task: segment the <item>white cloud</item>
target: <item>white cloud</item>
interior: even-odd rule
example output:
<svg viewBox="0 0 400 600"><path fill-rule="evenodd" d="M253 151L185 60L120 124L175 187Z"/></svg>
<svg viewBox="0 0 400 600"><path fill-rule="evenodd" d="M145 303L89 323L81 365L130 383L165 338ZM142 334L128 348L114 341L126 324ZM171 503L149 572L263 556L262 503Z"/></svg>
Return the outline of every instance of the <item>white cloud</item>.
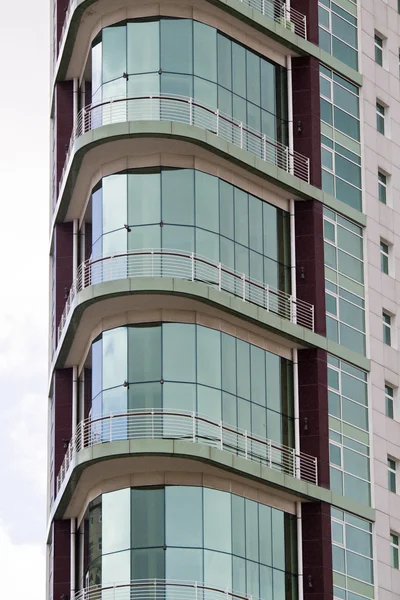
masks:
<svg viewBox="0 0 400 600"><path fill-rule="evenodd" d="M42 600L46 597L45 582L45 551L44 544L17 544L12 541L2 521L0 521L0 559L2 578L2 588L1 595L5 598L11 598L14 600L26 600L27 596L31 600Z"/></svg>

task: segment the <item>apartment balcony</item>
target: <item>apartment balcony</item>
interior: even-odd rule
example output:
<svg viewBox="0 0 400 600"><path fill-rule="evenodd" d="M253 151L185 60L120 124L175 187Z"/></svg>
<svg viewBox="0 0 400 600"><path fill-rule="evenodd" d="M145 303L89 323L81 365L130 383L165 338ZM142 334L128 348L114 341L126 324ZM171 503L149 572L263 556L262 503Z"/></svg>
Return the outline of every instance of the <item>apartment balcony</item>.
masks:
<svg viewBox="0 0 400 600"><path fill-rule="evenodd" d="M110 414L99 418L82 420L78 426L70 442L56 481L56 493L58 494L73 462L77 452L95 445L124 440L157 439L183 440L199 444L205 444L261 464L269 468L313 484L318 485L317 459L304 453L296 453L296 450L222 422L217 422L193 412L181 410L155 409L132 410L122 413Z"/></svg>
<svg viewBox="0 0 400 600"><path fill-rule="evenodd" d="M110 281L132 278L172 278L195 282L202 282L220 291L224 291L242 299L293 323L314 331L314 306L262 282L249 279L246 274L237 272L221 264L190 252L164 249L144 249L126 253L122 253L86 261L80 265L76 278L70 290L57 332L57 344L60 340L67 324L74 300L78 293L87 287Z"/></svg>
<svg viewBox="0 0 400 600"><path fill-rule="evenodd" d="M310 162L309 158L289 148L277 141L237 120L215 108L202 103L190 97L167 94L148 94L150 95L111 99L99 104L88 105L79 112L67 152L64 168L60 178L59 187L61 191L71 161L75 141L83 135L100 127L133 121L166 121L194 126L212 133L242 150L246 150L259 159L303 181L310 183Z"/></svg>

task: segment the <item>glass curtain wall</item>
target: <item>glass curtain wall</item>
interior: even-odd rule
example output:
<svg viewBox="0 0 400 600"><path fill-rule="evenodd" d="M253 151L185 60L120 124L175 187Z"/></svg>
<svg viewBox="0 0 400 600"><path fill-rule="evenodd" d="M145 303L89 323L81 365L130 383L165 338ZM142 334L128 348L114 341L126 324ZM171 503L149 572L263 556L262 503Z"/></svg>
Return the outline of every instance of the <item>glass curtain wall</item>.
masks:
<svg viewBox="0 0 400 600"><path fill-rule="evenodd" d="M119 173L103 178L92 194L92 259L144 249L173 249L195 254L244 274L253 280L263 282L290 294L290 237L288 213L212 175L190 169L163 169Z"/></svg>
<svg viewBox="0 0 400 600"><path fill-rule="evenodd" d="M106 585L140 579L160 579L196 581L220 589L224 593L227 589L252 596L277 600L295 600L297 585L296 517L282 511L230 493L202 487L165 486L157 488L128 488L104 494L91 502L88 509L85 533L88 537L88 577L90 585ZM122 598L130 599L129 590L123 596L123 589L119 589Z"/></svg>
<svg viewBox="0 0 400 600"><path fill-rule="evenodd" d="M163 323L118 328L106 331L92 344L92 419L133 409L156 408L173 409L194 412L217 422L223 422L286 445L293 447L293 388L292 363L286 359L222 332L195 324ZM127 437L126 431L120 427L118 434L121 440Z"/></svg>
<svg viewBox="0 0 400 600"><path fill-rule="evenodd" d="M191 19L164 18L160 19L123 22L102 30L92 47L92 101L94 105L110 99L160 94L164 96L169 94L193 98L238 120L280 142L287 145L287 88L286 69L264 58L224 35L214 28ZM181 106L180 112L190 109L185 105Z"/></svg>

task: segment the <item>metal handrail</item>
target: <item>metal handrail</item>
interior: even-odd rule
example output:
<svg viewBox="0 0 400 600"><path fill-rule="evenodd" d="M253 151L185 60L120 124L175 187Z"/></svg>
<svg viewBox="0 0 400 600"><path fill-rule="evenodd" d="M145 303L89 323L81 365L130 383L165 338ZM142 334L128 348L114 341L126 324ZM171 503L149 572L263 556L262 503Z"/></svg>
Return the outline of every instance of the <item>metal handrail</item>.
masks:
<svg viewBox="0 0 400 600"><path fill-rule="evenodd" d="M118 582L102 586L98 585L87 587L78 591L71 600L260 600L255 596L245 595L226 588L222 589L212 586L208 586L203 583L194 581L154 579L138 579L126 583Z"/></svg>
<svg viewBox="0 0 400 600"><path fill-rule="evenodd" d="M304 39L307 39L307 20L305 15L295 9L287 7L286 3L279 0L239 0L244 4L258 11L264 15L272 19L277 23L285 28L290 30ZM66 32L69 27L73 12L72 8L75 0L70 0L65 16L64 22L60 37L59 46L59 52L62 46Z"/></svg>
<svg viewBox="0 0 400 600"><path fill-rule="evenodd" d="M315 457L302 453L297 453L294 449L225 423L221 421L217 422L191 411L155 409L137 409L119 413L113 413L94 419L85 419L79 423L71 439L57 477L56 488L58 494L77 452L85 448L112 441L139 439L179 439L194 443L200 443L221 449L297 478L314 484L318 484L317 461Z"/></svg>
<svg viewBox="0 0 400 600"><path fill-rule="evenodd" d="M166 249L143 249L135 251L108 256L93 260L89 259L79 266L76 278L71 287L59 324L57 334L57 344L63 333L73 301L77 293L89 286L104 282L133 277L166 277L203 282L222 291L228 292L246 301L257 305L285 319L314 331L314 306L287 293L276 289L259 281L249 279L244 273L237 272L223 265L193 253Z"/></svg>
<svg viewBox="0 0 400 600"><path fill-rule="evenodd" d="M169 121L190 124L211 132L231 143L250 152L262 160L273 165L302 180L310 183L310 162L309 158L295 151L291 151L288 147L215 108L200 102L191 97L168 94L151 94L126 98L114 98L97 104L84 107L78 114L67 151L66 158L59 184L60 189L63 183L73 149L75 140L85 133L95 129L101 126L123 122L144 120L153 121Z"/></svg>

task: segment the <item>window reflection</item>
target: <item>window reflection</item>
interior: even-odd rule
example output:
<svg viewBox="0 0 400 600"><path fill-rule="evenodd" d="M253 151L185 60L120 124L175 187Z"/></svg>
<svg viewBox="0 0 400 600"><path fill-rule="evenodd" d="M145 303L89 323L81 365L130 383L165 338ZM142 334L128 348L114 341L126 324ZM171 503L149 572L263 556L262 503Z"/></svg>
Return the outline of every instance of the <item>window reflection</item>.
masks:
<svg viewBox="0 0 400 600"><path fill-rule="evenodd" d="M296 541L296 518L279 510L230 493L208 488L187 486L166 486L158 488L128 488L104 494L90 503L86 517L85 534L89 540L88 569L90 582L102 585L127 582L131 580L157 578L172 580L196 581L222 590L231 589L243 594L282 600L296 600L297 570Z"/></svg>

